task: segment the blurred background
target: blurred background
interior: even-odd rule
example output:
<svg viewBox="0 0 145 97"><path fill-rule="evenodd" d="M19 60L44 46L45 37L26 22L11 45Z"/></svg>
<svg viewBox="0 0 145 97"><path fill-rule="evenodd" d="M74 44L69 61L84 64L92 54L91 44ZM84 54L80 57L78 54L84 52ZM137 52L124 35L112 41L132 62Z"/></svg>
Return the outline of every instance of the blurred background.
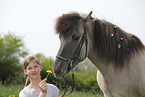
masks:
<svg viewBox="0 0 145 97"><path fill-rule="evenodd" d="M145 25L145 0L70 0L28 0L0 0L0 97L7 97L10 95L14 95L18 96L19 91L23 88L25 81L22 65L24 58L28 56L33 55L37 56L43 67L41 74L42 75L42 79L46 77L47 73L45 71L48 69L52 70L52 65L60 45L58 35L55 34L55 27L56 19L63 14L72 12L76 12L85 14L89 14L90 11L93 11L92 17L106 20L119 26L119 27L127 32L134 34L141 39L141 40L145 45L145 29L144 31ZM90 61L87 59L81 63L75 68L76 90L70 97L76 97L75 94L79 96L78 91L85 93L89 93L84 95L82 93L79 97L95 97L96 95L99 97L103 97L96 81L96 74L97 70ZM56 85L63 93L63 85L62 80L54 78L52 73L50 74L48 82ZM70 87L72 82L71 79L71 74L69 74L67 79L68 87ZM17 86L17 90L12 89Z"/></svg>

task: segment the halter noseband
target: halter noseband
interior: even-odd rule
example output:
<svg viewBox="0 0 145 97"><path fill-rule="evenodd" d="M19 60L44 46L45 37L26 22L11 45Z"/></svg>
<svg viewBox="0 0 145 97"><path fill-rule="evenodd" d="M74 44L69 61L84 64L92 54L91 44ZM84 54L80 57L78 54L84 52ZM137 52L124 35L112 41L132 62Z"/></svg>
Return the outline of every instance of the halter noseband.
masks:
<svg viewBox="0 0 145 97"><path fill-rule="evenodd" d="M75 87L75 83L74 76L73 66L72 66L74 61L77 61L75 59L79 57L80 56L80 52L85 41L86 45L86 53L84 59L83 57L83 61L87 56L87 45L88 43L86 29L86 23L90 17L92 13L92 11L91 11L88 16L84 21L84 32L82 36L81 40L79 44L72 57L69 59L66 58L61 56L56 56L56 58L63 60L67 62L68 62L69 66L68 68L70 68L72 72L72 77L73 83L72 84L72 88L71 92L66 95L68 95L72 93ZM61 96L64 97L65 95L67 90L66 87L66 79L64 78L65 91L63 95Z"/></svg>

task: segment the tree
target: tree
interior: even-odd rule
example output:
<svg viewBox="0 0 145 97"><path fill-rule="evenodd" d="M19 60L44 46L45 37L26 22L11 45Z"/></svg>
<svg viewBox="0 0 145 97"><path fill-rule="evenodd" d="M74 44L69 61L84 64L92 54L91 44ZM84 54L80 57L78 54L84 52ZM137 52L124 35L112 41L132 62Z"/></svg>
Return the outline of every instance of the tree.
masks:
<svg viewBox="0 0 145 97"><path fill-rule="evenodd" d="M28 54L26 48L25 50L24 44L22 40L23 39L9 32L9 33L4 35L2 36L4 37L0 36L0 79L2 82L3 85L5 80L6 81L8 78L12 77L11 78L15 77L15 72L16 72L21 68L18 68L18 66L20 63L20 58L22 58L26 56Z"/></svg>

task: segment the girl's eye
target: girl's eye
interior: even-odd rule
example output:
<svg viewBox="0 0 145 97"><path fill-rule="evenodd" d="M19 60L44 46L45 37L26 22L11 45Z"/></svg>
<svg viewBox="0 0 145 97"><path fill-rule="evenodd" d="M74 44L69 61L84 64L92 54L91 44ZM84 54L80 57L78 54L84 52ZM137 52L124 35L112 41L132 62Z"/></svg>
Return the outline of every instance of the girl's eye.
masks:
<svg viewBox="0 0 145 97"><path fill-rule="evenodd" d="M39 66L34 66L34 68L37 68Z"/></svg>
<svg viewBox="0 0 145 97"><path fill-rule="evenodd" d="M29 71L31 68L28 68Z"/></svg>

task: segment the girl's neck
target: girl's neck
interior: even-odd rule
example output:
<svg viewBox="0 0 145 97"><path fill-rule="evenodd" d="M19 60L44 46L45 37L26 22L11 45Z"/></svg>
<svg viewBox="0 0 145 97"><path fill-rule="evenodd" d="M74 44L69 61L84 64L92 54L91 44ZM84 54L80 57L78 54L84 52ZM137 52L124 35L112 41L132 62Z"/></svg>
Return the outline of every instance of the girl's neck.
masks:
<svg viewBox="0 0 145 97"><path fill-rule="evenodd" d="M31 83L29 85L30 88L33 89L37 89L40 82L41 82L41 78L37 78L39 79L33 79L35 80L31 79Z"/></svg>

